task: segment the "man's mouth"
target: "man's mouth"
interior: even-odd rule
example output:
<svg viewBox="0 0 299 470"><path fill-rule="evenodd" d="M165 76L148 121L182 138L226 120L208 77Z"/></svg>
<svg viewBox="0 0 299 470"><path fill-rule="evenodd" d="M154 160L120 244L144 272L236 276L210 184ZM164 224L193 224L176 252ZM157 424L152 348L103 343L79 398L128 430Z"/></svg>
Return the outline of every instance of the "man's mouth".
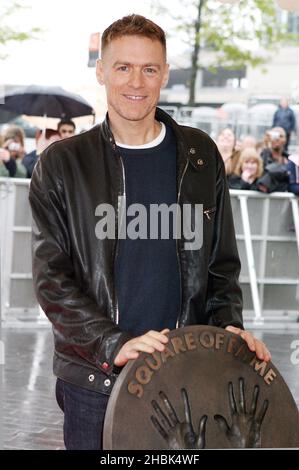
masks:
<svg viewBox="0 0 299 470"><path fill-rule="evenodd" d="M146 97L147 96L139 95L132 95L124 94L123 96L129 100L134 101L141 101L145 99Z"/></svg>

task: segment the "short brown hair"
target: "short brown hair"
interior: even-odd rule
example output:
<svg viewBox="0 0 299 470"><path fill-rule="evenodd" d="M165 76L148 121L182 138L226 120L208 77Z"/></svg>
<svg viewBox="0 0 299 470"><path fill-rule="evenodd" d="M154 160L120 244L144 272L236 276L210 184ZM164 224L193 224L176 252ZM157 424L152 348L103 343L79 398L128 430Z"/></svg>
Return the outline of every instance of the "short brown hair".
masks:
<svg viewBox="0 0 299 470"><path fill-rule="evenodd" d="M156 40L160 42L164 50L166 58L166 41L165 32L157 24L141 15L133 14L124 17L118 20L113 23L103 32L101 40L101 54L103 57L103 52L110 42L117 38L124 36L131 36L135 35L144 37L148 38L152 40Z"/></svg>

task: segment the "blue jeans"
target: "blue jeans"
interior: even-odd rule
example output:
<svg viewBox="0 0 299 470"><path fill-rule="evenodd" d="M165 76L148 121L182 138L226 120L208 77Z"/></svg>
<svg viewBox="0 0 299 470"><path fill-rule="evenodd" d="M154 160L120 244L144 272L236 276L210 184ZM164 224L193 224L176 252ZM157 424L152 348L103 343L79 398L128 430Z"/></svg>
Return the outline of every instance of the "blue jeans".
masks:
<svg viewBox="0 0 299 470"><path fill-rule="evenodd" d="M109 397L108 395L84 389L66 382L58 378L56 384L56 399L59 406L64 413L64 424L63 429L65 446L67 450L102 450L102 438L104 419Z"/></svg>

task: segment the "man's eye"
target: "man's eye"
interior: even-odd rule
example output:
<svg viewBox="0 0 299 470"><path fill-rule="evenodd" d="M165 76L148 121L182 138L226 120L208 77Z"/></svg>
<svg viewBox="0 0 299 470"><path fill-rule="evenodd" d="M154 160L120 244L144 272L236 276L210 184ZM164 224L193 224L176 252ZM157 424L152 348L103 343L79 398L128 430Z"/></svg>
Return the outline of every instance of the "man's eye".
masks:
<svg viewBox="0 0 299 470"><path fill-rule="evenodd" d="M150 67L146 67L148 68L145 68L145 72L149 74L153 74L157 71L156 70Z"/></svg>
<svg viewBox="0 0 299 470"><path fill-rule="evenodd" d="M125 71L123 72L128 71L128 66L124 65L117 68L119 69L116 70Z"/></svg>

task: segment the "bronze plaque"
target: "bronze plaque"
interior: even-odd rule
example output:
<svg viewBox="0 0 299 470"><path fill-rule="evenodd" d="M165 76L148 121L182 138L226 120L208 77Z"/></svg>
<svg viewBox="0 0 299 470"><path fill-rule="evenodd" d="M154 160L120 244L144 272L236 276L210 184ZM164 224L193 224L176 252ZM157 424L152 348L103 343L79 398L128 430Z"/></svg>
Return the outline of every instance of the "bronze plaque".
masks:
<svg viewBox="0 0 299 470"><path fill-rule="evenodd" d="M242 338L223 329L207 326L191 326L171 331L169 335L170 340L164 352L157 352L153 354L141 353L138 359L131 361L125 366L117 380L108 403L104 428L104 450L159 450L182 449L223 448L276 448L299 447L299 418L297 406L285 382L272 362L268 363L258 360Z"/></svg>

